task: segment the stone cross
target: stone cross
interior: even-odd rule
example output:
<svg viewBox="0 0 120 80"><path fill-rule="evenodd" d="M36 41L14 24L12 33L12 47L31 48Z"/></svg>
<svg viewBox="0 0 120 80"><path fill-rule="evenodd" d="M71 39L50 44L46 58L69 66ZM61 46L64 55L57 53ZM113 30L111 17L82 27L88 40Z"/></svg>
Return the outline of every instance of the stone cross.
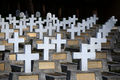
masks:
<svg viewBox="0 0 120 80"><path fill-rule="evenodd" d="M39 28L34 30L36 31L34 32L38 32L39 34L39 39L43 39L43 33L48 31L46 30L48 29L44 29L42 24L39 23Z"/></svg>
<svg viewBox="0 0 120 80"><path fill-rule="evenodd" d="M78 19L77 17L76 19L76 15L73 15L73 18L69 17L69 26L70 28L71 24L77 25L75 24Z"/></svg>
<svg viewBox="0 0 120 80"><path fill-rule="evenodd" d="M44 53L43 60L49 60L49 50L51 49L55 49L55 44L50 44L49 37L44 37L44 44L39 44L37 45L37 49L44 49L43 55Z"/></svg>
<svg viewBox="0 0 120 80"><path fill-rule="evenodd" d="M0 51L4 51L5 49L5 45L0 45Z"/></svg>
<svg viewBox="0 0 120 80"><path fill-rule="evenodd" d="M0 29L4 29L5 27L5 25L6 23L4 18L3 17L0 23L0 24L2 28Z"/></svg>
<svg viewBox="0 0 120 80"><path fill-rule="evenodd" d="M62 25L63 25L63 29L66 30L66 24L70 24L68 23L69 21L65 19L67 18L63 18Z"/></svg>
<svg viewBox="0 0 120 80"><path fill-rule="evenodd" d="M30 22L26 24L29 26L30 26L30 32L33 32L33 26L37 25L36 24L34 21L37 19L33 17L35 16L33 14L30 19L29 17Z"/></svg>
<svg viewBox="0 0 120 80"><path fill-rule="evenodd" d="M16 21L16 17L13 17L13 20L11 22L13 25L13 29L16 28L16 24L20 22L17 20Z"/></svg>
<svg viewBox="0 0 120 80"><path fill-rule="evenodd" d="M25 16L19 20L23 22L21 23L24 25L26 25L26 22L30 20L25 17L27 16Z"/></svg>
<svg viewBox="0 0 120 80"><path fill-rule="evenodd" d="M39 16L38 21L36 21L36 24L40 24L38 25L44 24L44 20L43 22L42 20Z"/></svg>
<svg viewBox="0 0 120 80"><path fill-rule="evenodd" d="M60 52L61 52L61 44L66 44L66 40L65 39L61 39L61 34L57 34L56 39L52 39L51 43L56 44L58 46L56 48L58 49L55 51Z"/></svg>
<svg viewBox="0 0 120 80"><path fill-rule="evenodd" d="M96 17L95 13L93 16L94 22L93 22L95 26L97 20L100 18Z"/></svg>
<svg viewBox="0 0 120 80"><path fill-rule="evenodd" d="M27 28L26 27L26 25L21 23L23 22L21 21L20 20L19 25L16 26L16 29L19 29L20 36L23 35L23 29Z"/></svg>
<svg viewBox="0 0 120 80"><path fill-rule="evenodd" d="M90 45L91 43L92 47L94 47L94 49L98 50L96 51L101 51L101 46L102 48L101 43L103 43L107 42L107 39L103 37L102 38L100 31L99 33L98 31L97 36L96 38L90 38Z"/></svg>
<svg viewBox="0 0 120 80"><path fill-rule="evenodd" d="M75 37L75 32L80 32L78 28L79 27L74 27L74 24L72 24L71 27L71 29L66 29L68 30L66 31L71 33L71 39L74 39Z"/></svg>
<svg viewBox="0 0 120 80"><path fill-rule="evenodd" d="M94 53L88 52L88 49L89 45L87 44L83 44L81 45L82 51L83 52L73 52L73 59L81 59L81 71L88 71L88 59L94 59L92 58L96 55L92 54Z"/></svg>
<svg viewBox="0 0 120 80"><path fill-rule="evenodd" d="M12 18L13 20L12 14L9 14L9 17L6 17L6 20L9 20L9 24L12 24Z"/></svg>
<svg viewBox="0 0 120 80"><path fill-rule="evenodd" d="M54 29L55 31L56 27L51 24L53 23L49 23L49 26L46 26L46 28L48 31L48 35L51 36L52 36L53 32Z"/></svg>
<svg viewBox="0 0 120 80"><path fill-rule="evenodd" d="M19 17L22 18L25 16L24 12L20 12L20 13Z"/></svg>
<svg viewBox="0 0 120 80"><path fill-rule="evenodd" d="M53 25L56 26L56 27L57 30L55 31L60 32L60 28L62 25L62 24L58 19L56 23L56 24Z"/></svg>
<svg viewBox="0 0 120 80"><path fill-rule="evenodd" d="M39 53L31 53L31 45L25 45L25 51L24 49L25 53L26 54L17 54L17 60L24 60L25 62L25 73L31 73L31 61L34 60L39 60Z"/></svg>
<svg viewBox="0 0 120 80"><path fill-rule="evenodd" d="M55 16L54 14L51 19L52 19L53 23L54 25L57 19L58 20Z"/></svg>
<svg viewBox="0 0 120 80"><path fill-rule="evenodd" d="M1 28L1 32L4 32L5 34L5 38L6 40L10 38L9 37L10 33L13 33L15 31L13 29L9 29L9 25L6 21L6 25L5 23L6 28L2 29Z"/></svg>
<svg viewBox="0 0 120 80"><path fill-rule="evenodd" d="M47 13L47 19L44 20L45 23L46 21L46 26L49 26L49 23L53 21L52 20L51 17L52 19L52 14L51 13Z"/></svg>
<svg viewBox="0 0 120 80"><path fill-rule="evenodd" d="M19 43L24 42L24 38L19 38L18 32L16 32L18 31L14 32L14 38L12 38L8 39L8 43L14 43L14 52L19 52Z"/></svg>

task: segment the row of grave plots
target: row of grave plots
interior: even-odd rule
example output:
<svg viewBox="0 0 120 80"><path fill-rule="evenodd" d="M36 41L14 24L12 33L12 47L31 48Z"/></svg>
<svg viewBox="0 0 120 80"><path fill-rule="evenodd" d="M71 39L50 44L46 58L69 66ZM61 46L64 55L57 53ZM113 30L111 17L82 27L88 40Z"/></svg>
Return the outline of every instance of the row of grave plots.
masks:
<svg viewBox="0 0 120 80"><path fill-rule="evenodd" d="M30 33L26 35L28 36L24 36L25 41L26 39L25 43L20 43L19 48L19 52L15 53L14 54L14 50L15 48L13 44L9 43L5 40L2 40L1 44L4 45L5 45L5 51L1 51L1 55L0 68L0 79L3 80L10 78L8 79L11 80L102 80L111 79L115 80L116 79L120 79L119 74L117 73L109 72L112 71L116 71L120 70L119 66L119 51L118 46L114 45L118 43L119 39L119 32L117 28L112 25L112 30L110 29L111 32L108 33L108 36L105 36L107 40L107 42L105 43L101 43L101 50L99 51L95 51L95 59L87 59L87 71L83 71L82 68L86 67L85 65L81 64L82 62L82 58L77 60L75 59L73 59L74 52L78 52L78 53L83 51L84 52L80 45L85 44L89 44L91 43L90 40L92 37L98 38L101 36L97 36L97 32L101 31L99 30L104 28L103 27L103 26L98 25L94 25L94 26L87 30L79 36L76 36L78 34L75 34L75 38L76 39L70 39L71 34L66 31L67 30L62 30L60 33L62 38L66 39L66 44L60 46L62 48L60 52L58 52L54 49L55 50L46 50L49 51L49 55L48 56L46 56L42 54L46 52L43 50L39 50L36 45L38 44L40 45L46 43L46 48L48 48L49 44L51 44L51 40L50 39L57 39L57 36L56 38L54 37L57 33L51 37L47 38L47 36L44 40L40 40L35 37L37 37L36 33ZM34 60L31 62L25 62L33 59L33 57L29 55L32 54L30 52L35 53L39 53L39 60ZM18 61L17 60L18 54L21 54L29 53L28 57L23 56L21 57L25 58L25 61ZM94 45L89 47L91 49L87 48L87 53L91 52L93 46L94 49ZM15 30L13 34L18 33L18 30ZM85 56L84 54L84 58L85 58L89 57L87 55ZM25 45L25 52L24 52L23 48ZM35 58L38 58L38 56L35 56ZM45 61L46 57L48 57L47 60L46 59ZM107 34L103 34L103 36L105 35ZM46 42L48 41L49 43ZM28 45L25 44L30 44Z"/></svg>

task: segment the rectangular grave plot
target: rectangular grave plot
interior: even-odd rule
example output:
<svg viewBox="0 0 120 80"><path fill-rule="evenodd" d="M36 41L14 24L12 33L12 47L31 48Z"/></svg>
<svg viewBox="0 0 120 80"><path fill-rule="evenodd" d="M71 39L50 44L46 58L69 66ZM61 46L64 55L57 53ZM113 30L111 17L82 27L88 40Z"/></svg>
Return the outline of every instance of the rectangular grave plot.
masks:
<svg viewBox="0 0 120 80"><path fill-rule="evenodd" d="M39 80L39 76L37 75L31 75L27 76L18 76L18 80Z"/></svg>
<svg viewBox="0 0 120 80"><path fill-rule="evenodd" d="M102 61L88 61L88 68L91 69L102 69Z"/></svg>
<svg viewBox="0 0 120 80"><path fill-rule="evenodd" d="M5 64L4 63L0 63L0 71L4 71L5 69Z"/></svg>
<svg viewBox="0 0 120 80"><path fill-rule="evenodd" d="M53 62L39 62L39 69L55 69L55 63Z"/></svg>
<svg viewBox="0 0 120 80"><path fill-rule="evenodd" d="M97 52L96 55L96 59L107 59L107 53L103 52L105 53L99 52Z"/></svg>
<svg viewBox="0 0 120 80"><path fill-rule="evenodd" d="M95 78L95 74L93 73L77 73L76 76L77 80L97 80Z"/></svg>
<svg viewBox="0 0 120 80"><path fill-rule="evenodd" d="M59 54L60 53L56 54L53 54L52 57L53 60L66 60L67 58L67 54L63 53Z"/></svg>

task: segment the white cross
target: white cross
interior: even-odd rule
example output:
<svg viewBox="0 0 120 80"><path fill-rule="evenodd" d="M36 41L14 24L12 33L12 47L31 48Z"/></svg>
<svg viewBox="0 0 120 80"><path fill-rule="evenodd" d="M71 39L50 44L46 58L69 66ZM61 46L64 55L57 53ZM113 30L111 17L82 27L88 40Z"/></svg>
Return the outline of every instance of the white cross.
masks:
<svg viewBox="0 0 120 80"><path fill-rule="evenodd" d="M62 25L62 24L58 19L56 24L53 25L56 26L57 30L57 32L60 32L60 28Z"/></svg>
<svg viewBox="0 0 120 80"><path fill-rule="evenodd" d="M31 61L34 60L39 60L39 53L31 53L31 45L25 45L25 51L24 49L25 53L26 54L17 54L17 60L25 60L25 73L31 73Z"/></svg>
<svg viewBox="0 0 120 80"><path fill-rule="evenodd" d="M2 28L0 29L4 29L6 23L4 18L2 18L0 24Z"/></svg>
<svg viewBox="0 0 120 80"><path fill-rule="evenodd" d="M48 31L46 30L48 29L44 29L42 24L39 23L39 28L34 30L36 31L34 32L38 32L39 34L39 39L43 39L43 33Z"/></svg>
<svg viewBox="0 0 120 80"><path fill-rule="evenodd" d="M68 30L66 31L71 33L71 39L74 39L75 37L75 32L79 32L79 31L78 27L74 27L74 24L72 24L71 27L71 29L66 29Z"/></svg>
<svg viewBox="0 0 120 80"><path fill-rule="evenodd" d="M57 34L56 39L52 39L51 43L56 44L57 45L56 49L57 47L57 52L61 52L61 44L66 44L66 40L65 39L61 39L61 34Z"/></svg>
<svg viewBox="0 0 120 80"><path fill-rule="evenodd" d="M36 24L40 24L38 25L43 24L44 24L44 20L43 22L41 18L38 18L38 21L36 21Z"/></svg>
<svg viewBox="0 0 120 80"><path fill-rule="evenodd" d="M73 15L73 18L69 17L69 28L71 25L71 23L75 25L75 24L78 19L78 17L77 19L75 15Z"/></svg>
<svg viewBox="0 0 120 80"><path fill-rule="evenodd" d="M17 20L16 21L16 17L13 17L13 20L10 22L13 23L13 29L16 28L16 24L20 22Z"/></svg>
<svg viewBox="0 0 120 80"><path fill-rule="evenodd" d="M13 20L12 15L13 14L9 14L9 17L6 17L6 20L9 20L9 24L12 24L12 18Z"/></svg>
<svg viewBox="0 0 120 80"><path fill-rule="evenodd" d="M2 30L0 31L5 33L5 39L7 40L9 38L9 34L13 32L14 30L13 29L9 29L9 24L6 22L5 26L7 27L4 29L0 29Z"/></svg>
<svg viewBox="0 0 120 80"><path fill-rule="evenodd" d="M93 53L87 51L88 44L83 44L81 45L82 51L83 52L73 52L73 59L81 59L81 70L84 71L88 71L88 59L93 59L94 55Z"/></svg>
<svg viewBox="0 0 120 80"><path fill-rule="evenodd" d="M93 27L94 20L93 17L88 18L91 20L89 20L90 22L90 27Z"/></svg>
<svg viewBox="0 0 120 80"><path fill-rule="evenodd" d="M97 18L95 14L93 16L94 22L93 22L95 26L97 19L98 21L98 16Z"/></svg>
<svg viewBox="0 0 120 80"><path fill-rule="evenodd" d="M14 32L14 38L8 39L8 43L14 43L14 52L19 52L19 43L24 42L24 38L19 38L18 32Z"/></svg>
<svg viewBox="0 0 120 80"><path fill-rule="evenodd" d="M52 16L51 13L47 13L47 19L44 20L45 23L46 21L46 26L49 26L49 23L52 22L52 18L51 20Z"/></svg>
<svg viewBox="0 0 120 80"><path fill-rule="evenodd" d="M0 23L2 21L2 17L0 13Z"/></svg>
<svg viewBox="0 0 120 80"><path fill-rule="evenodd" d="M51 18L53 22L54 25L55 23L55 22L57 19L54 14L52 18Z"/></svg>
<svg viewBox="0 0 120 80"><path fill-rule="evenodd" d="M50 44L49 39L49 37L44 37L44 44L39 44L37 45L37 49L44 49L43 55L44 53L43 60L49 60L49 50L51 49L55 49L55 44Z"/></svg>
<svg viewBox="0 0 120 80"><path fill-rule="evenodd" d="M23 25L26 25L26 22L30 20L25 17L27 16L25 16L21 19L19 20L23 22Z"/></svg>
<svg viewBox="0 0 120 80"><path fill-rule="evenodd" d="M29 26L30 26L30 32L33 32L33 26L37 25L36 24L34 21L37 19L33 17L35 16L33 14L30 19L29 17L30 22L26 24Z"/></svg>
<svg viewBox="0 0 120 80"><path fill-rule="evenodd" d="M102 37L101 34L102 33L97 33L97 37L95 38L90 38L90 44L93 46L91 47L95 47L93 48L98 50L96 51L101 51L101 43L103 43L107 42L106 38Z"/></svg>
<svg viewBox="0 0 120 80"><path fill-rule="evenodd" d="M0 51L4 51L5 49L5 45L0 45Z"/></svg>
<svg viewBox="0 0 120 80"><path fill-rule="evenodd" d="M66 24L70 24L68 23L69 21L65 19L67 18L63 18L62 25L63 25L63 29L66 30Z"/></svg>
<svg viewBox="0 0 120 80"><path fill-rule="evenodd" d="M16 26L16 29L20 29L19 30L20 35L23 35L23 29L27 28L26 27L26 25L21 23L23 22L21 21L20 20L19 25Z"/></svg>
<svg viewBox="0 0 120 80"><path fill-rule="evenodd" d="M51 36L52 36L53 32L54 29L55 31L56 27L51 25L53 24L51 23L50 22L48 27L47 25L46 28L48 31L48 35Z"/></svg>

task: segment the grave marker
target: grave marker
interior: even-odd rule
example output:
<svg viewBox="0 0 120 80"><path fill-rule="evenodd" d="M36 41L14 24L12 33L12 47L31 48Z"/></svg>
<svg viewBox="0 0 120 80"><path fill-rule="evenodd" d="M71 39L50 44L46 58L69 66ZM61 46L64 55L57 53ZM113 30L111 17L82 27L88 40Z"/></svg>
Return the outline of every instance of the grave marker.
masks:
<svg viewBox="0 0 120 80"><path fill-rule="evenodd" d="M24 49L25 53L26 54L17 54L17 60L25 60L25 73L31 73L31 60L39 60L39 54L37 53L32 54L34 53L31 54L31 45L25 45L25 51Z"/></svg>
<svg viewBox="0 0 120 80"><path fill-rule="evenodd" d="M51 49L55 49L55 44L50 44L49 39L48 37L44 37L44 44L37 44L37 49L44 49L43 55L44 53L43 58L43 60L49 60L49 50Z"/></svg>
<svg viewBox="0 0 120 80"><path fill-rule="evenodd" d="M16 32L18 31L14 32L14 38L12 38L8 39L8 43L14 43L14 52L19 52L19 43L24 42L24 38L19 38L18 32Z"/></svg>
<svg viewBox="0 0 120 80"><path fill-rule="evenodd" d="M61 52L61 44L66 44L66 40L65 39L61 39L61 34L57 34L56 39L52 39L51 43L56 44L57 45L56 49L57 47L56 51L58 52Z"/></svg>

